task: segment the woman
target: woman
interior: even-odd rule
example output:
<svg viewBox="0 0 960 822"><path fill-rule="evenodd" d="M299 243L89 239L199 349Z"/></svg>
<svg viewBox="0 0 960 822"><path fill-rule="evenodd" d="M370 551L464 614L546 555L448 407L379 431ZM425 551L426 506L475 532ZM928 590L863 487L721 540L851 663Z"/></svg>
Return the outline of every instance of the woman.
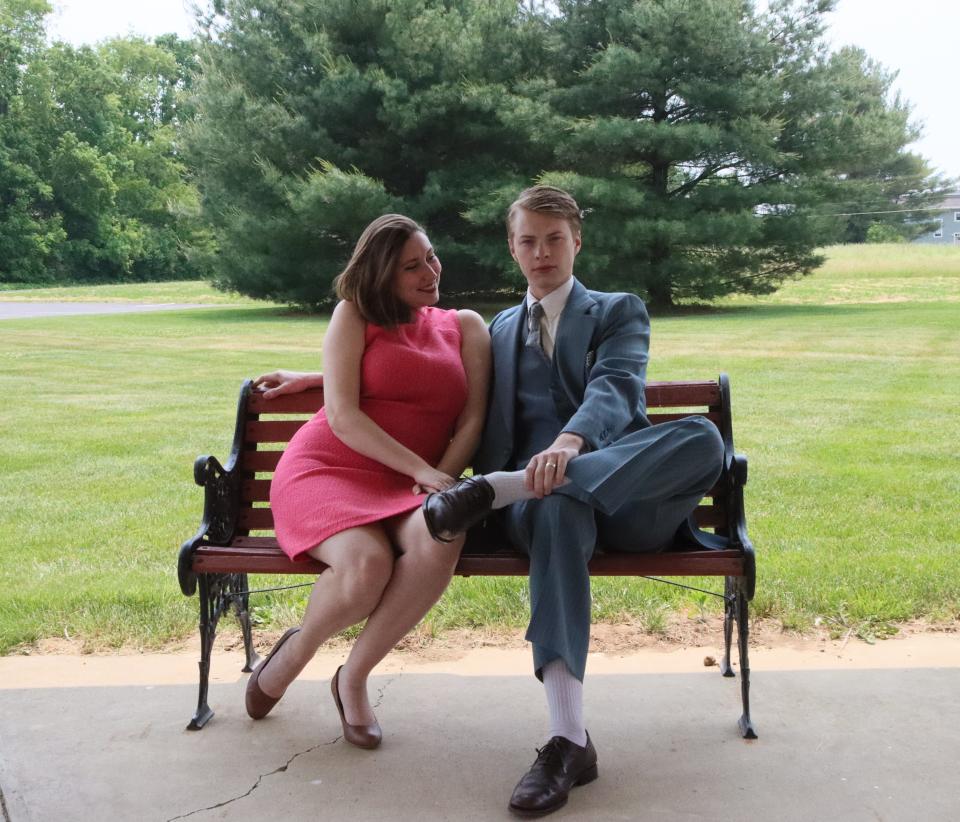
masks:
<svg viewBox="0 0 960 822"><path fill-rule="evenodd" d="M330 566L317 578L301 626L288 630L250 677L246 696L247 712L255 719L265 717L323 642L339 631L367 619L344 665L333 675L331 689L347 741L364 749L378 746L382 736L367 695L368 674L433 605L449 583L463 543L463 536L446 546L432 540L420 509L425 494L449 488L465 467L477 445L483 425L490 370L489 336L482 318L473 311L437 310L441 265L423 229L409 218L389 213L375 220L363 231L350 260L335 282L339 299L323 342L325 406L295 434L279 462L271 486L271 503L279 545L292 559L312 557ZM267 398L308 388L321 381L318 374L278 371L260 377L254 382Z"/></svg>

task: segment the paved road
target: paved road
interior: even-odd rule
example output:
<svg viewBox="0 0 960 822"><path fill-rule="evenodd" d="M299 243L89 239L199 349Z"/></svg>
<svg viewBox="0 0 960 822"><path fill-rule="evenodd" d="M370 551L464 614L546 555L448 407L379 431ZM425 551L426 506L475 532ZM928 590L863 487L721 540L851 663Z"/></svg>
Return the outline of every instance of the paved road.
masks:
<svg viewBox="0 0 960 822"><path fill-rule="evenodd" d="M0 301L0 320L80 315L105 314L114 314L206 308L214 308L219 306L206 304L152 304L130 303L78 302L39 302L17 301Z"/></svg>

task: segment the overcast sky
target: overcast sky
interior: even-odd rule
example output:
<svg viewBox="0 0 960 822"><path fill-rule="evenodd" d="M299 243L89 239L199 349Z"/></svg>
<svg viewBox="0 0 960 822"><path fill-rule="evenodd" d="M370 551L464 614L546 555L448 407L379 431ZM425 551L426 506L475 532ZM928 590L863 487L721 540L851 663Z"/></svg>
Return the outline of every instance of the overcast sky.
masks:
<svg viewBox="0 0 960 822"><path fill-rule="evenodd" d="M960 4L951 0L840 0L836 12L831 14L830 40L834 45L855 44L886 67L900 72L895 85L912 104L914 119L924 126L924 137L911 148L929 159L936 168L951 176L960 178L960 101L956 92L958 65L955 57L960 44ZM95 42L108 37L133 33L151 37L171 30L185 37L191 34L190 0L52 0L55 10L49 28L52 37L78 44Z"/></svg>

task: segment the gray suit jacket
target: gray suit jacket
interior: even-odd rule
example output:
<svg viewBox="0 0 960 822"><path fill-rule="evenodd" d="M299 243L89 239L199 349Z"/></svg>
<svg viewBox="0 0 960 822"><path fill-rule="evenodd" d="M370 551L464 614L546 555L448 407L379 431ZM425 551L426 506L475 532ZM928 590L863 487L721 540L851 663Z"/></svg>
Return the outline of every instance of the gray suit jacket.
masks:
<svg viewBox="0 0 960 822"><path fill-rule="evenodd" d="M560 319L554 354L554 370L551 391L564 431L580 434L592 449L601 449L625 434L648 426L644 393L649 343L649 319L643 302L634 294L590 291L576 280ZM473 462L475 471L484 474L509 467L515 441L516 378L519 350L525 335L526 313L525 302L499 313L490 324L494 370L490 402L483 437Z"/></svg>

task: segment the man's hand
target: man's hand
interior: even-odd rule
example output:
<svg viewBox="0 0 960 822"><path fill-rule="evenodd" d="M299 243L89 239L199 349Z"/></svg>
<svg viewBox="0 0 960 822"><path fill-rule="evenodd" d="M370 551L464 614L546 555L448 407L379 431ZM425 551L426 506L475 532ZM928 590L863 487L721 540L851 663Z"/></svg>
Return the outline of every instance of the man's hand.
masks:
<svg viewBox="0 0 960 822"><path fill-rule="evenodd" d="M568 462L580 453L585 443L584 439L578 435L570 433L561 433L549 447L532 457L525 470L525 487L539 498L551 494L554 488L566 482L566 469Z"/></svg>

